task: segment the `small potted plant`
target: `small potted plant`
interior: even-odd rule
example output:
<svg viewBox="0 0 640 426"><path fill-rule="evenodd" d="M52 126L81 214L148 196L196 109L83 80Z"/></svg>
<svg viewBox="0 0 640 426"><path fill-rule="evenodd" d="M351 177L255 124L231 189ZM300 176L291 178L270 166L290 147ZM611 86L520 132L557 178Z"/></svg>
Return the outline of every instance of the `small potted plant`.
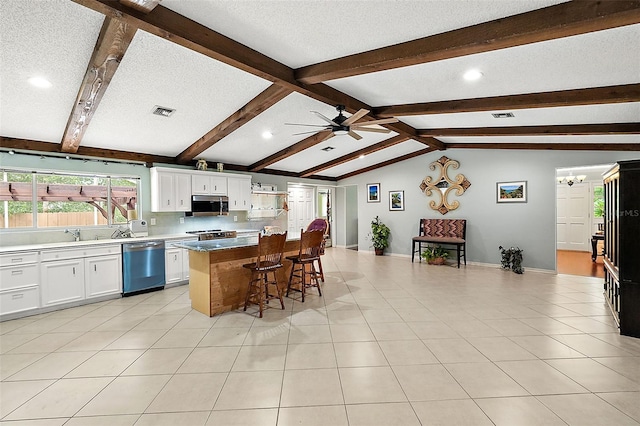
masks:
<svg viewBox="0 0 640 426"><path fill-rule="evenodd" d="M429 246L421 253L421 257L425 259L428 264L438 265L442 265L445 263L446 259L449 255L448 251L442 247L438 245Z"/></svg>
<svg viewBox="0 0 640 426"><path fill-rule="evenodd" d="M390 229L388 226L381 222L377 215L371 223L371 229L370 236L372 244L375 250L375 255L383 255L384 248L388 247L389 243Z"/></svg>

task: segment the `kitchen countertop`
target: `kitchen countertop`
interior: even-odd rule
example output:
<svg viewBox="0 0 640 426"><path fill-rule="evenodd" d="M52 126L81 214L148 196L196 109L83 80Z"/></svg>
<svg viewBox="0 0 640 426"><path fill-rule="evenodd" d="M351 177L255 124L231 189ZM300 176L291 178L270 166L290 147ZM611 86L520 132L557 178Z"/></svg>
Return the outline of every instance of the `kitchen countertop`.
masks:
<svg viewBox="0 0 640 426"><path fill-rule="evenodd" d="M58 249L62 248L71 249L78 247L95 246L114 244L121 244L133 242L165 240L176 240L191 239L198 238L191 234L183 233L185 234L173 234L159 235L140 237L109 239L89 240L74 242L76 241L68 241L47 243L23 245L19 245L0 247L0 254L22 251L34 251L52 249ZM177 246L175 243L171 245Z"/></svg>
<svg viewBox="0 0 640 426"><path fill-rule="evenodd" d="M256 246L258 245L258 235L253 236L240 236L236 238L228 238L211 240L187 242L177 244L173 244L174 246L191 250L203 252L208 252L227 249ZM289 240L290 241L294 241L294 239Z"/></svg>

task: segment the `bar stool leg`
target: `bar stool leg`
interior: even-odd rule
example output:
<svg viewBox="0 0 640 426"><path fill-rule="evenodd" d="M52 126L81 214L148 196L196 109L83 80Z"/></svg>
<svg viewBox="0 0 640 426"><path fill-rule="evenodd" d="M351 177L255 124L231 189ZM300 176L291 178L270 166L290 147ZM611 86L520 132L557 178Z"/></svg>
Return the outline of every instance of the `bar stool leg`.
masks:
<svg viewBox="0 0 640 426"><path fill-rule="evenodd" d="M275 284L277 294L280 301L282 310L285 310L285 307L283 299L283 291L278 284L276 271L272 271L274 276L274 286Z"/></svg>
<svg viewBox="0 0 640 426"><path fill-rule="evenodd" d="M311 270L312 268L311 277L312 280L315 279L316 287L317 285L319 295L322 296L322 295L319 282L318 280L318 276L313 263L311 263Z"/></svg>

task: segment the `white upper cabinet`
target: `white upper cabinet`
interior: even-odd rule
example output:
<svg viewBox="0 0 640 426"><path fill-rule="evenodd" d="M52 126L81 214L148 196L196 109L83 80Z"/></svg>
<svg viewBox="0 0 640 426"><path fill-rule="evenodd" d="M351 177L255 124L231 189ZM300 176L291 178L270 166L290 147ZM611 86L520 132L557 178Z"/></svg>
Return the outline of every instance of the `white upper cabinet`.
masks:
<svg viewBox="0 0 640 426"><path fill-rule="evenodd" d="M191 174L171 172L170 169L163 169L153 168L150 170L151 184L151 210L154 212L179 212L190 211L191 205Z"/></svg>
<svg viewBox="0 0 640 426"><path fill-rule="evenodd" d="M195 195L227 195L227 177L217 175L213 175L209 172L202 172L204 173L192 175L192 193Z"/></svg>
<svg viewBox="0 0 640 426"><path fill-rule="evenodd" d="M245 177L230 177L227 179L228 187L229 209L231 211L249 211L251 207L251 179L249 176Z"/></svg>

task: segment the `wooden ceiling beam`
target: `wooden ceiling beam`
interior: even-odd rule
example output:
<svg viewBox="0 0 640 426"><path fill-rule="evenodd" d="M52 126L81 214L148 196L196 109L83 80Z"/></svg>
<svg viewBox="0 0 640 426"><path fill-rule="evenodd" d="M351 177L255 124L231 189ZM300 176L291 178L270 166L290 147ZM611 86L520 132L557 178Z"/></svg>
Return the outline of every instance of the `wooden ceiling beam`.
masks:
<svg viewBox="0 0 640 426"><path fill-rule="evenodd" d="M317 166L310 168L300 173L300 177L308 177L317 173L350 161L357 160L362 155L367 155L403 142L407 141L409 138L405 136L396 136L353 152Z"/></svg>
<svg viewBox="0 0 640 426"><path fill-rule="evenodd" d="M292 145L281 150L276 153L249 166L248 167L248 171L254 172L258 172L275 163L316 145L327 139L331 133L328 129L314 134Z"/></svg>
<svg viewBox="0 0 640 426"><path fill-rule="evenodd" d="M95 47L66 126L61 143L63 151L73 153L77 152L85 132L100 102L128 47L136 32L136 28L120 20L106 17L102 27Z"/></svg>
<svg viewBox="0 0 640 426"><path fill-rule="evenodd" d="M434 148L426 148L421 150L398 157L364 168L336 177L337 181L348 178L383 167L399 162L422 155L431 152L435 150Z"/></svg>
<svg viewBox="0 0 640 426"><path fill-rule="evenodd" d="M451 143L447 145L448 149L498 149L502 150L506 149L519 150L538 150L591 151L640 151L640 143Z"/></svg>
<svg viewBox="0 0 640 426"><path fill-rule="evenodd" d="M626 134L636 134L640 133L640 123L614 123L610 124L592 124L570 125L528 126L498 127L464 128L450 128L420 129L416 131L420 136L429 137L455 137L484 136L522 136L553 135L603 135Z"/></svg>
<svg viewBox="0 0 640 426"><path fill-rule="evenodd" d="M629 84L624 85L557 91L480 98L444 101L388 106L374 108L374 114L381 118L391 117L470 112L496 111L573 106L633 102L640 102L640 84Z"/></svg>
<svg viewBox="0 0 640 426"><path fill-rule="evenodd" d="M295 71L296 80L306 84L314 84L330 80L464 56L561 38L633 24L640 23L640 1L572 1L435 35L303 67Z"/></svg>
<svg viewBox="0 0 640 426"><path fill-rule="evenodd" d="M177 156L177 163L186 163L192 160L219 141L233 132L269 108L293 92L291 90L275 84L274 83L261 93L208 132Z"/></svg>
<svg viewBox="0 0 640 426"><path fill-rule="evenodd" d="M143 13L149 13L159 4L161 0L118 0L124 5L133 8Z"/></svg>

